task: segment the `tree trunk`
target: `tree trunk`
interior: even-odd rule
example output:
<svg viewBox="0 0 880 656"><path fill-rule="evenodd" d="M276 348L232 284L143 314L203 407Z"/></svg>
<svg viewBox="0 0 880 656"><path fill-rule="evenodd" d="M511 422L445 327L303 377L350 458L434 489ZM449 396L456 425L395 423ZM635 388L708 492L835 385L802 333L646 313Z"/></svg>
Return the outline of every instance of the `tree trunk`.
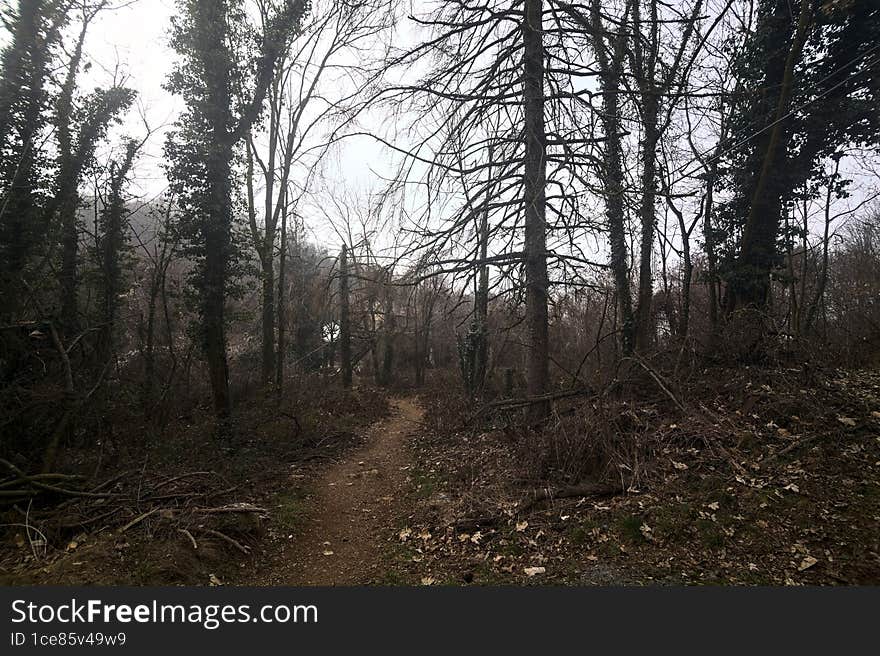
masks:
<svg viewBox="0 0 880 656"><path fill-rule="evenodd" d="M658 114L658 99L654 92L653 86L649 84L649 89L645 92L643 107L644 136L642 148L643 159L641 177L642 195L640 207L641 235L638 298L636 317L635 346L636 351L645 352L650 348L654 331L651 309L653 294L652 260L656 194L656 150L659 138L657 126Z"/></svg>
<svg viewBox="0 0 880 656"><path fill-rule="evenodd" d="M78 232L76 219L77 199L75 195L73 198L66 198L61 204L59 211L61 219L61 264L59 273L62 331L68 335L75 333L78 320L77 290L78 286L77 273ZM94 203L99 202L96 197Z"/></svg>
<svg viewBox="0 0 880 656"><path fill-rule="evenodd" d="M824 210L824 224L822 246L822 256L816 289L804 321L803 332L808 334L814 323L817 312L823 300L828 278L830 239L830 227L832 222L831 211L831 201L834 182L838 179L840 163L839 157L835 162L834 174L829 178ZM803 278L806 279L806 260L807 248L804 244L804 264ZM806 227L804 233L806 241Z"/></svg>
<svg viewBox="0 0 880 656"><path fill-rule="evenodd" d="M771 180L774 170L784 165L790 136L782 120L788 110L792 92L794 67L800 59L811 18L811 0L802 0L797 27L786 56L781 49L768 59L764 84L772 87L778 84L779 92L771 130L759 147L763 155L742 237L736 273L729 287L726 307L728 314L738 309L747 308L762 310L768 304L771 272L776 263L776 240L779 229L782 207L780 190ZM774 15L767 19L787 42L791 34L791 20L786 17L790 9L787 0L778 0Z"/></svg>
<svg viewBox="0 0 880 656"><path fill-rule="evenodd" d="M77 213L79 198L77 191L81 167L75 165L74 149L71 132L73 105L73 97L78 69L81 62L84 43L88 27L89 21L85 20L83 24L68 66L67 74L56 104L55 123L59 144L59 169L56 201L61 221L61 231L62 259L59 279L60 285L61 321L64 329L70 334L74 333L78 322L77 301L77 252L78 248ZM49 216L50 221L55 217Z"/></svg>
<svg viewBox="0 0 880 656"><path fill-rule="evenodd" d="M149 412L153 407L155 386L155 322L157 309L159 289L159 271L158 267L152 272L148 301L148 306L145 332L142 336L143 349L142 354L144 362L144 383L142 403L145 412Z"/></svg>
<svg viewBox="0 0 880 656"><path fill-rule="evenodd" d="M478 334L478 340L475 354L475 359L473 383L473 391L478 394L482 392L485 382L488 365L488 306L489 268L485 262L488 250L488 207L491 200L491 185L487 185L486 207L481 216L478 236L479 242L479 257L482 263L479 269L474 308ZM491 163L492 153L490 149L489 158Z"/></svg>
<svg viewBox="0 0 880 656"><path fill-rule="evenodd" d="M349 279L347 245L343 245L340 253L339 262L340 277L339 288L340 297L339 338L340 366L343 384L344 388L350 388L352 384L351 339L349 296Z"/></svg>
<svg viewBox="0 0 880 656"><path fill-rule="evenodd" d="M528 356L527 391L529 396L537 397L547 393L549 375L548 360L548 278L546 256L546 138L544 118L544 89L543 0L525 0L523 21L524 61L524 109L525 155L524 170L525 238L524 248L526 287L526 310L529 344ZM540 402L529 406L528 418L530 422L540 421L549 414L549 402Z"/></svg>
<svg viewBox="0 0 880 656"><path fill-rule="evenodd" d="M205 144L198 144L200 165L204 167L204 180L198 180L198 211L203 260L200 264L199 282L202 341L208 367L215 412L221 419L231 412L225 330L225 303L231 257L233 253L231 176L235 145L249 134L259 114L274 78L277 64L290 34L298 29L308 5L300 0L287 1L273 17L265 23L253 79L253 88L250 99L234 98L232 72L238 65L230 43L236 26L229 14L229 3L216 0L198 0L184 4L191 15L192 33L186 45L177 44L178 54L191 60L198 82L176 81L187 91L182 95L194 111L199 130L204 132Z"/></svg>
<svg viewBox="0 0 880 656"><path fill-rule="evenodd" d="M602 93L602 110L600 118L603 128L605 140L603 159L604 191L610 250L610 265L613 276L618 309L615 317L619 319L621 336L620 343L624 357L631 354L634 346L634 321L628 269L625 222L623 161L619 109L620 91L626 32L623 26L619 26L619 34L613 37L611 43L611 57L609 61L601 16L599 0L592 0L591 17L595 52L600 65L600 81Z"/></svg>
<svg viewBox="0 0 880 656"><path fill-rule="evenodd" d="M703 227L704 245L707 261L707 266L710 326L713 337L717 331L718 323L717 258L715 246L713 220L712 214L714 207L714 200L713 196L715 180L717 173L717 159L712 160L706 182L706 194Z"/></svg>
<svg viewBox="0 0 880 656"><path fill-rule="evenodd" d="M275 373L275 301L274 256L275 216L272 205L273 197L276 122L274 108L270 122L270 148L269 163L266 169L270 174L266 176L264 219L264 233L260 234L256 219L253 176L253 141L248 134L246 153L246 180L248 216L252 241L259 258L262 287L261 298L261 381L265 386L270 383Z"/></svg>
<svg viewBox="0 0 880 656"><path fill-rule="evenodd" d="M125 205L122 195L122 190L132 165L137 148L137 143L131 140L127 146L125 157L119 165L111 164L110 187L106 206L102 211L103 234L102 239L103 297L103 321L105 325L105 334L100 361L101 366L109 362L113 352L113 336L118 306L119 295L122 290L122 270L120 260L125 241L124 231L125 221Z"/></svg>
<svg viewBox="0 0 880 656"><path fill-rule="evenodd" d="M11 44L4 49L0 72L0 148L4 156L0 160L0 194L3 198L0 208L0 314L8 321L16 320L26 290L23 284L23 272L39 236L33 189L37 167L37 142L44 120L45 85L47 76L47 61L58 31L50 25L50 9L43 0L20 0L9 28L12 36Z"/></svg>
<svg viewBox="0 0 880 656"><path fill-rule="evenodd" d="M691 300L691 290L693 275L693 266L691 250L691 234L700 218L699 214L689 228L685 222L683 213L676 207L671 198L667 197L667 206L675 214L678 224L682 242L681 262L682 270L681 293L681 309L679 319L673 331L680 339L682 350L686 343L689 329ZM667 317L670 321L670 327L673 328L672 322L671 303L667 304ZM671 296L667 287L666 292L667 300Z"/></svg>
<svg viewBox="0 0 880 656"><path fill-rule="evenodd" d="M207 129L215 143L204 152L207 189L207 201L202 226L202 241L204 245L204 259L201 280L201 314L203 347L208 367L214 408L217 416L223 418L231 413L231 401L229 393L225 327L225 306L229 259L231 254L231 164L234 154L234 142L229 130L233 124L230 73L233 64L228 39L228 20L225 3L210 3L198 2L195 19L203 25L200 36L204 41L197 46L205 67L206 97L203 110Z"/></svg>
<svg viewBox="0 0 880 656"><path fill-rule="evenodd" d="M640 184L642 193L639 211L641 232L634 349L643 353L650 349L655 332L652 317L653 285L652 256L655 227L656 181L656 152L660 136L658 124L661 93L668 88L671 80L662 80L666 76L657 70L659 51L659 24L657 0L648 2L649 20L642 22L640 0L631 3L632 17L632 38L629 53L632 64L632 70L638 89L643 137L641 145L641 161ZM671 323L670 328L675 331L675 325ZM667 288L666 297L668 302L669 296ZM667 311L667 319L672 320Z"/></svg>
<svg viewBox="0 0 880 656"><path fill-rule="evenodd" d="M690 236L686 234L683 238L683 246L682 265L683 269L682 290L682 306L679 327L679 337L683 344L687 338L689 329L691 298L691 289L693 274L693 266L690 247Z"/></svg>
<svg viewBox="0 0 880 656"><path fill-rule="evenodd" d="M382 331L383 339L383 345L382 362L380 376L380 384L387 387L391 385L392 379L394 356L394 335L396 328L393 299L388 298L386 302Z"/></svg>
<svg viewBox="0 0 880 656"><path fill-rule="evenodd" d="M268 250L266 261L263 265L262 278L263 287L262 294L262 311L261 315L262 331L262 362L261 371L263 384L271 383L275 369L275 280L272 248Z"/></svg>
<svg viewBox="0 0 880 656"><path fill-rule="evenodd" d="M228 253L230 249L230 229L231 219L229 208L231 196L229 187L231 152L230 147L228 157L221 156L209 163L210 176L213 198L203 230L205 249L201 306L204 351L207 361L215 413L220 417L228 416L231 410L231 402L229 394L225 328L225 305L228 268Z"/></svg>
<svg viewBox="0 0 880 656"><path fill-rule="evenodd" d="M288 211L285 194L285 204L282 210L281 225L278 283L277 306L277 336L276 379L276 388L280 399L283 390L284 376L286 325L285 287L287 240L287 221Z"/></svg>

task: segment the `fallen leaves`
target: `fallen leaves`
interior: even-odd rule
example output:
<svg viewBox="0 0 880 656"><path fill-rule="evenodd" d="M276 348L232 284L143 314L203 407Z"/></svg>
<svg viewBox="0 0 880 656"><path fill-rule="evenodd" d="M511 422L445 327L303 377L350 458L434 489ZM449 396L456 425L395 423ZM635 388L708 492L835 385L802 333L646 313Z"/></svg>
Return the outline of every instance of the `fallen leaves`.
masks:
<svg viewBox="0 0 880 656"><path fill-rule="evenodd" d="M798 571L802 572L812 567L818 563L818 561L814 556L807 555L803 559L798 567Z"/></svg>
<svg viewBox="0 0 880 656"><path fill-rule="evenodd" d="M455 455L448 455L449 439L430 441L430 447L444 454L443 466L431 460L445 480L458 481L461 464L480 461L478 487L447 486L448 501L440 508L428 504L423 516L415 515L410 546L418 546L420 566L408 565L414 582L429 573L440 580L459 581L463 571L472 572L477 584L516 583L530 584L639 581L673 581L691 584L819 584L860 578L854 556L823 552L825 546L845 546L871 522L880 521L875 505L880 438L858 429L880 425L880 396L873 392L860 403L820 390L801 397L802 390L781 382L772 386L773 400L764 388L754 404L728 423L737 395L712 406L723 421L708 423L658 415L656 432L662 439L654 453L657 466L638 481L640 490L610 498L557 499L545 510L523 509L501 500L518 496L519 487L502 485L512 474L522 474L504 442L491 442L485 452L486 443L458 441ZM414 539L424 525L435 535L429 543ZM494 523L471 522L472 517L493 517ZM620 467L625 476L632 477L632 468ZM481 539L473 540L477 527L482 529ZM698 440L705 433L706 446Z"/></svg>

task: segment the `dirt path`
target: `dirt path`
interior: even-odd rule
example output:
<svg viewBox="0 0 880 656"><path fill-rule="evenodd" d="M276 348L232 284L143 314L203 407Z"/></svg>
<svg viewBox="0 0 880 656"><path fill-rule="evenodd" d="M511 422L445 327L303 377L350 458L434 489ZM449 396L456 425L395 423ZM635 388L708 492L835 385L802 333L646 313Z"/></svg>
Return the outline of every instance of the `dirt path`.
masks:
<svg viewBox="0 0 880 656"><path fill-rule="evenodd" d="M314 484L314 493L308 500L307 519L277 563L263 574L261 585L354 585L374 582L381 577L382 534L390 529L403 500L410 460L405 446L424 413L412 399L393 399L391 416L371 427L366 446L332 466Z"/></svg>

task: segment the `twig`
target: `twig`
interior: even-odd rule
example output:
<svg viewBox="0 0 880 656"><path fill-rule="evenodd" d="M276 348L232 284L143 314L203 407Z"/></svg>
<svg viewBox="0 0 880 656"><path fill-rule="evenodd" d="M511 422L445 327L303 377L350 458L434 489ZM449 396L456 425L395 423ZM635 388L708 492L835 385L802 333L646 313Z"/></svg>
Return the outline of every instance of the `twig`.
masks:
<svg viewBox="0 0 880 656"><path fill-rule="evenodd" d="M604 497L617 495L626 491L627 486L620 484L587 483L585 484L554 489L546 488L533 491L531 495L517 504L516 513L523 513L542 501L563 498L588 497ZM457 530L471 530L477 528L489 528L497 525L505 518L499 515L485 517L463 519L453 524Z"/></svg>
<svg viewBox="0 0 880 656"><path fill-rule="evenodd" d="M550 401L579 396L586 396L594 394L594 390L577 388L565 390L558 392L536 396L502 400L491 402L480 407L478 410L465 420L465 425L470 423L486 412L492 409L513 409L530 405L546 401Z"/></svg>
<svg viewBox="0 0 880 656"><path fill-rule="evenodd" d="M222 490L204 491L205 492L173 493L162 495L153 495L142 497L139 501L156 501L178 499L182 499L202 497L208 498L214 496L228 494L236 490L238 486Z"/></svg>
<svg viewBox="0 0 880 656"><path fill-rule="evenodd" d="M60 525L60 528L65 529L69 529L88 526L88 525L96 523L121 511L123 508L119 507L98 515L97 516L79 521L68 522Z"/></svg>
<svg viewBox="0 0 880 656"><path fill-rule="evenodd" d="M10 462L4 459L0 458L0 464L2 464L24 479L28 479L28 482L35 487L60 494L70 496L97 498L104 498L119 495L114 495L107 493L103 494L67 489L45 483L28 476L20 469Z"/></svg>
<svg viewBox="0 0 880 656"><path fill-rule="evenodd" d="M124 533L130 528L138 524L145 519L150 516L162 510L161 508L154 508L151 510L143 513L130 522L120 529L120 533Z"/></svg>
<svg viewBox="0 0 880 656"><path fill-rule="evenodd" d="M131 469L123 472L113 477L98 485L91 490L94 494L101 490L111 486L120 480L128 476L137 470Z"/></svg>
<svg viewBox="0 0 880 656"><path fill-rule="evenodd" d="M195 551L198 549L198 545L193 535L186 529L182 528L178 528L177 531L187 536L191 542Z"/></svg>
<svg viewBox="0 0 880 656"><path fill-rule="evenodd" d="M83 476L48 473L46 474L39 474L28 476L23 476L3 481L0 485L0 489L12 487L34 481L59 480L68 480L68 481L83 480Z"/></svg>
<svg viewBox="0 0 880 656"><path fill-rule="evenodd" d="M35 542L31 536L31 530L41 538L44 551L48 542L46 536L38 529L28 523L7 523L5 524L0 524L0 527L22 527L26 529L26 533L31 550L35 560L39 560L40 558L37 554L35 547Z"/></svg>
<svg viewBox="0 0 880 656"><path fill-rule="evenodd" d="M760 461L761 466L785 455L792 451L821 438L821 435L811 435L796 441L788 445L776 453L772 454Z"/></svg>
<svg viewBox="0 0 880 656"><path fill-rule="evenodd" d="M633 361L642 367L653 378L660 388L675 404L682 412L687 412L685 407L681 402L664 383L661 376L658 373L639 357L634 355L623 359Z"/></svg>
<svg viewBox="0 0 880 656"><path fill-rule="evenodd" d="M250 504L241 504L239 505L227 506L212 508L197 508L192 510L193 513L209 514L230 513L260 513L264 514L268 512L267 509Z"/></svg>
<svg viewBox="0 0 880 656"><path fill-rule="evenodd" d="M209 476L211 475L220 477L215 472L211 471L198 471L184 474L167 479L154 486L154 492L172 483L188 478L199 476Z"/></svg>
<svg viewBox="0 0 880 656"><path fill-rule="evenodd" d="M220 538L233 546L246 555L249 555L249 547L242 544L231 537L217 530L204 528L199 528L199 532L205 533Z"/></svg>
<svg viewBox="0 0 880 656"><path fill-rule="evenodd" d="M627 488L621 484L588 483L555 489L545 488L533 491L529 498L518 503L517 512L522 513L542 501L563 498L586 497L602 497L613 496L624 493Z"/></svg>

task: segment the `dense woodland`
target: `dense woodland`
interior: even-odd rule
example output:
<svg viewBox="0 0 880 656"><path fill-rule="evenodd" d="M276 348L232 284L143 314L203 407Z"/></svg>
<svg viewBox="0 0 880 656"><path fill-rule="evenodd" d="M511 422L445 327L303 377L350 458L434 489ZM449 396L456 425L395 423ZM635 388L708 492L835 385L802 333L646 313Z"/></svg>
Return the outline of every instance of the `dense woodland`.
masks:
<svg viewBox="0 0 880 656"><path fill-rule="evenodd" d="M205 524L237 504L264 524L278 521L264 500L285 485L275 468L344 454L368 425L388 413L388 399L415 398L427 410L417 445L417 496L452 498L461 516L447 522L471 549L509 517L514 542L528 524L523 515L549 500L609 498L640 504L616 525L622 540L674 554L637 493L679 498L695 486L666 476L700 471L700 492L726 489L731 480L772 482L769 466L823 473L822 492L853 511L839 522L866 525L840 542L859 565L852 570L825 568L821 582L878 582L880 356L880 5L870 0L557 0L396 2L389 0L177 0L166 36L175 56L164 86L183 108L167 126L153 125L124 66L88 58L101 16L131 4L117 0L14 0L0 8L0 494L7 575L47 564L103 530L145 534L193 551L206 539L249 558L261 539L249 524ZM814 568L817 553L800 537L793 571L753 580L778 582ZM379 155L355 182L345 156L360 145ZM138 176L156 152L166 180L146 194ZM190 579L148 571L132 582ZM501 497L521 499L515 514L492 505ZM217 569L211 560L179 564L179 570ZM581 546L606 534L598 524L585 531ZM614 570L602 582L643 580ZM414 518L435 536L437 516ZM42 581L83 579L53 570ZM724 533L706 549L728 552ZM545 566L526 568L528 581Z"/></svg>

